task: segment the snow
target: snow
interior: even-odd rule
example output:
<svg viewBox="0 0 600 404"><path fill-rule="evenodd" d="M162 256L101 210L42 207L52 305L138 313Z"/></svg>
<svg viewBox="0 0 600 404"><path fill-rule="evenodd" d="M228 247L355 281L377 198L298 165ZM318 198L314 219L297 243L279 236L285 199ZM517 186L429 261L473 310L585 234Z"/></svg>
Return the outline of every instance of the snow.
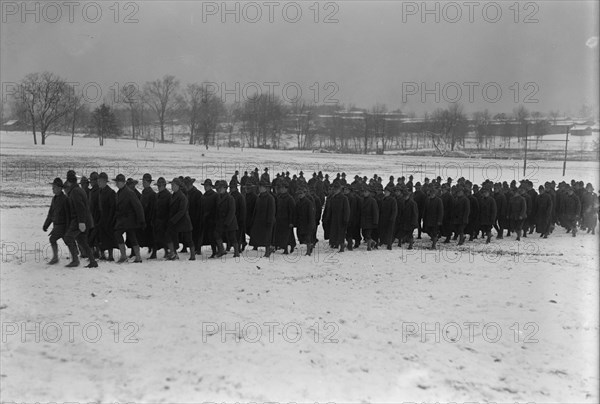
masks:
<svg viewBox="0 0 600 404"><path fill-rule="evenodd" d="M337 253L321 242L312 257L275 254L269 260L247 250L237 262L229 255L219 260L186 261L146 261L142 265L101 262L99 269L66 269L66 249L61 241L61 264L49 268L48 236L41 229L51 196L50 181L57 175L64 177L69 167L86 176L93 169L137 178L149 171L154 177L182 175L228 179L236 168L242 171L269 166L270 172L303 170L309 177L313 171L381 176L402 175L456 177L455 171L479 183L486 177L502 181L522 178L522 162L387 156L368 156L221 148L208 150L183 144L136 145L136 141L108 140L102 149L95 139L76 138L74 148L67 137L52 136L46 146L32 146L31 136L2 132L0 138L2 148L0 309L2 333L0 381L3 401L48 402L310 402L598 402L598 235L579 234L575 239L559 228L546 240L535 234L519 243L512 237L486 245L479 239L458 248L455 242L430 252L428 236L416 241L414 250L398 249L367 252L364 246L353 252ZM533 181L562 180L562 162L536 161L527 174ZM598 185L598 162L568 162L566 180L573 178ZM71 341L67 322L75 322ZM57 326L63 335L54 343ZM95 326L103 332L97 342Z"/></svg>

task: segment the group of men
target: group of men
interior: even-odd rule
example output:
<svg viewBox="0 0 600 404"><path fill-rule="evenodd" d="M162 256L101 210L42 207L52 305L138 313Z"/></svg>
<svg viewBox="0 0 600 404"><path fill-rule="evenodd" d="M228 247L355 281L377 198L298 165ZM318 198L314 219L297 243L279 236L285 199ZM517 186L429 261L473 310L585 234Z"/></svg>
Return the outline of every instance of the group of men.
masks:
<svg viewBox="0 0 600 404"><path fill-rule="evenodd" d="M54 225L50 235L53 257L48 264L59 262L57 241L62 238L69 249L71 260L67 267L80 266L79 256L89 259L88 268L98 267L98 260L114 261L113 249L121 251L117 262L142 262L140 247L149 248L149 259L156 259L158 250L164 249L166 260L177 260L181 252L189 252L189 259L194 260L204 246L210 246L213 258L222 257L232 249L235 258L249 245L255 250L264 246L265 258L280 249L286 254L293 253L298 243L307 245L306 254L310 256L317 242L317 229L320 224L329 246L342 252L358 248L364 241L368 251L384 247L391 251L394 241L413 249L415 229L419 240L424 232L432 239L431 249L435 249L440 238L446 243L456 239L460 245L483 236L488 244L492 237L492 227L497 231L496 240L515 233L517 241L536 231L545 239L559 224L575 237L579 228L594 234L598 218L599 200L591 184L572 180L570 184L547 182L536 190L530 180L495 183L486 179L480 186L463 178L442 182L442 178L413 183L413 177L390 178L385 187L381 177L376 174L371 178L356 176L348 183L345 173L338 173L333 180L319 171L306 181L303 171L291 177L289 172L277 173L272 182L267 167L260 176L257 168L241 176L237 170L229 181L207 179L202 182L203 192L196 187L194 178L180 176L168 182L162 176L155 181L149 173L142 175L142 192L137 189L138 181L120 174L110 180L107 174L94 172L78 181L76 173L70 169L64 182L58 177L51 183L54 195L42 230ZM108 185L111 180L116 184L117 192ZM128 257L126 247L132 250Z"/></svg>

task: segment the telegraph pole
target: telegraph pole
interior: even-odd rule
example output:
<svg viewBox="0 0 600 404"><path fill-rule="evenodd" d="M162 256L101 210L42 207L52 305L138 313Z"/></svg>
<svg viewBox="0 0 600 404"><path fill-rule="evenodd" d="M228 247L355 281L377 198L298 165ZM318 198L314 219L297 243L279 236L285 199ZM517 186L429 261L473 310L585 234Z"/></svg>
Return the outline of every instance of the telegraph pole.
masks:
<svg viewBox="0 0 600 404"><path fill-rule="evenodd" d="M567 157L568 141L569 134L571 127L570 125L567 129L565 141L564 159L563 164L563 177L565 176L566 170Z"/></svg>
<svg viewBox="0 0 600 404"><path fill-rule="evenodd" d="M525 144L524 146L525 150L524 157L523 176L524 177L526 176L527 156L528 145L527 141L528 133L528 124L526 121L525 126Z"/></svg>

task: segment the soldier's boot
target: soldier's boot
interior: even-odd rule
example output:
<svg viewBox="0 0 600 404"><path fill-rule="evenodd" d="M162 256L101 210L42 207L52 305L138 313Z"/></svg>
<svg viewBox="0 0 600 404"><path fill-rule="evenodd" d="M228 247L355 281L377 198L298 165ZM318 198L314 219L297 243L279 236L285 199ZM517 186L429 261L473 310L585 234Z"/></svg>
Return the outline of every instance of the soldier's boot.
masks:
<svg viewBox="0 0 600 404"><path fill-rule="evenodd" d="M422 236L422 233L421 228L418 228L418 234L417 239L422 239L421 234Z"/></svg>
<svg viewBox="0 0 600 404"><path fill-rule="evenodd" d="M454 241L456 241L458 239L459 235L458 233L455 233L453 238L451 239Z"/></svg>
<svg viewBox="0 0 600 404"><path fill-rule="evenodd" d="M52 244L51 246L53 254L53 255L52 259L48 262L48 265L53 265L58 263L59 262L58 253L58 245L56 244Z"/></svg>
<svg viewBox="0 0 600 404"><path fill-rule="evenodd" d="M576 237L577 229L575 226L572 230L572 237Z"/></svg>
<svg viewBox="0 0 600 404"><path fill-rule="evenodd" d="M290 245L290 254L294 252L295 248L295 245Z"/></svg>
<svg viewBox="0 0 600 404"><path fill-rule="evenodd" d="M152 250L151 255L147 258L150 259L157 259L157 257L156 253L158 248L156 247L155 246Z"/></svg>
<svg viewBox="0 0 600 404"><path fill-rule="evenodd" d="M447 236L444 241L444 242L442 243L447 244L450 242L450 236Z"/></svg>
<svg viewBox="0 0 600 404"><path fill-rule="evenodd" d="M259 247L255 246L251 249L254 251L258 250L258 248Z"/></svg>
<svg viewBox="0 0 600 404"><path fill-rule="evenodd" d="M188 251L187 246L184 244L179 252L182 253L187 253Z"/></svg>
<svg viewBox="0 0 600 404"><path fill-rule="evenodd" d="M113 249L111 248L109 249L108 250L108 255L106 259L107 261L112 262L114 261L113 253Z"/></svg>
<svg viewBox="0 0 600 404"><path fill-rule="evenodd" d="M388 244L387 245L387 250L392 250L392 244L390 243Z"/></svg>
<svg viewBox="0 0 600 404"><path fill-rule="evenodd" d="M353 251L353 245L352 240L351 238L347 238L346 240L347 244L347 250L349 251Z"/></svg>
<svg viewBox="0 0 600 404"><path fill-rule="evenodd" d="M211 244L211 250L212 252L210 256L209 255L209 259L212 259L216 257L217 253L217 248L215 244Z"/></svg>
<svg viewBox="0 0 600 404"><path fill-rule="evenodd" d="M437 241L437 237L433 237L432 240L432 244L430 248L431 250L435 250L436 248Z"/></svg>
<svg viewBox="0 0 600 404"><path fill-rule="evenodd" d="M191 261L195 261L196 259L196 252L195 248L191 247L189 249L190 256L189 259Z"/></svg>
<svg viewBox="0 0 600 404"><path fill-rule="evenodd" d="M288 249L288 247L286 246L283 251L284 256L285 255L288 255L289 254Z"/></svg>
<svg viewBox="0 0 600 404"><path fill-rule="evenodd" d="M464 244L465 240L466 240L466 236L462 234L461 233L458 244L459 246Z"/></svg>
<svg viewBox="0 0 600 404"><path fill-rule="evenodd" d="M544 233L542 237L544 238L548 238L548 233Z"/></svg>
<svg viewBox="0 0 600 404"><path fill-rule="evenodd" d="M496 237L496 239L503 239L503 231L505 231L501 228L497 229L498 233Z"/></svg>
<svg viewBox="0 0 600 404"><path fill-rule="evenodd" d="M95 259L99 259L100 257L100 252L98 247L93 247L93 255Z"/></svg>
<svg viewBox="0 0 600 404"><path fill-rule="evenodd" d="M120 257L117 263L122 263L126 262L128 258L126 253L125 244L119 244L118 246L120 253Z"/></svg>
<svg viewBox="0 0 600 404"><path fill-rule="evenodd" d="M522 232L522 237L527 238L528 230L526 227Z"/></svg>
<svg viewBox="0 0 600 404"><path fill-rule="evenodd" d="M516 230L516 232L517 236L516 241L520 241L521 237L521 230Z"/></svg>
<svg viewBox="0 0 600 404"><path fill-rule="evenodd" d="M142 261L140 250L140 248L138 244L137 246L133 246L133 249L135 254L135 258L134 262L137 263L141 263Z"/></svg>
<svg viewBox="0 0 600 404"><path fill-rule="evenodd" d="M345 250L345 244L343 241L340 245L340 249L339 252L344 252Z"/></svg>
<svg viewBox="0 0 600 404"><path fill-rule="evenodd" d="M309 256L311 256L312 252L314 247L312 243L308 243L307 246L307 251L306 255Z"/></svg>
<svg viewBox="0 0 600 404"><path fill-rule="evenodd" d="M222 240L217 240L217 251L216 258L219 258L225 255L226 255L226 253L223 247L223 243Z"/></svg>
<svg viewBox="0 0 600 404"><path fill-rule="evenodd" d="M359 247L360 245L360 240L357 240L354 245L353 248L355 249Z"/></svg>
<svg viewBox="0 0 600 404"><path fill-rule="evenodd" d="M165 250L166 254L165 258L168 260L178 260L179 258L172 242L168 242L170 243L167 243L167 249Z"/></svg>
<svg viewBox="0 0 600 404"><path fill-rule="evenodd" d="M104 250L101 250L99 255L98 259L103 261L106 260L107 260L106 254L105 254Z"/></svg>
<svg viewBox="0 0 600 404"><path fill-rule="evenodd" d="M131 251L129 257L130 258L136 257L135 256L135 252L133 247L132 246Z"/></svg>
<svg viewBox="0 0 600 404"><path fill-rule="evenodd" d="M406 249L411 250L413 249L413 247L414 241L411 239L409 242L408 248Z"/></svg>
<svg viewBox="0 0 600 404"><path fill-rule="evenodd" d="M468 241L472 241L474 240L474 236L472 232L469 236L469 237Z"/></svg>
<svg viewBox="0 0 600 404"><path fill-rule="evenodd" d="M234 242L233 246L234 252L234 253L233 257L240 257L240 244L238 242Z"/></svg>
<svg viewBox="0 0 600 404"><path fill-rule="evenodd" d="M372 247L374 242L372 239L368 239L367 242L367 251L372 251Z"/></svg>
<svg viewBox="0 0 600 404"><path fill-rule="evenodd" d="M78 267L80 263L78 256L78 249L76 245L72 245L68 247L71 255L71 259L72 259L70 263L65 266L68 267Z"/></svg>
<svg viewBox="0 0 600 404"><path fill-rule="evenodd" d="M491 235L491 230L487 232L486 244L489 244L491 241L492 233Z"/></svg>
<svg viewBox="0 0 600 404"><path fill-rule="evenodd" d="M265 253L263 257L269 258L272 252L272 249L270 245L267 245L265 248Z"/></svg>

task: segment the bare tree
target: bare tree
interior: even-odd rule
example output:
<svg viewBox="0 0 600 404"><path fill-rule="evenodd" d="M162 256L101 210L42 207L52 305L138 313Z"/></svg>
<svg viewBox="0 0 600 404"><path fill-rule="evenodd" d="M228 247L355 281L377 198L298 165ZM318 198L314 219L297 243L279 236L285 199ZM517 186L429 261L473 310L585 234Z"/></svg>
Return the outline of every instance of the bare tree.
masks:
<svg viewBox="0 0 600 404"><path fill-rule="evenodd" d="M175 96L179 86L179 82L173 75L165 75L162 79L158 79L151 82L147 82L144 88L147 100L156 114L159 121L161 137L161 141L164 142L164 133L165 123L169 114L171 113L177 101Z"/></svg>
<svg viewBox="0 0 600 404"><path fill-rule="evenodd" d="M29 123L32 129L34 144L37 144L37 129L41 135L41 144L44 145L46 141L48 129L69 112L69 96L70 92L67 84L63 79L53 73L47 72L41 73L32 73L27 75L21 82L14 100L16 104L16 108Z"/></svg>

